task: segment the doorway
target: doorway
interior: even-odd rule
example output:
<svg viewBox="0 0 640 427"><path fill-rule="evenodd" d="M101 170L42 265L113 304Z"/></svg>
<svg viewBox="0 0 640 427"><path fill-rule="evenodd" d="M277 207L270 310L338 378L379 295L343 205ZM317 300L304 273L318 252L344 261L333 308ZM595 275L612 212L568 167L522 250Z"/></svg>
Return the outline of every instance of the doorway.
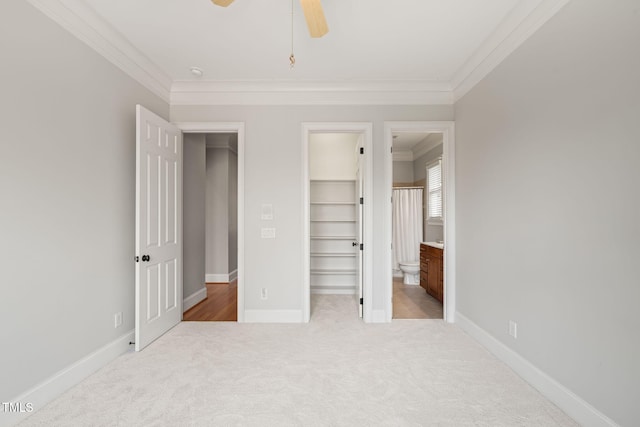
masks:
<svg viewBox="0 0 640 427"><path fill-rule="evenodd" d="M183 136L183 214L184 220L183 233L184 263L183 286L185 298L183 321L237 321L237 315L237 171L238 133L188 133Z"/></svg>
<svg viewBox="0 0 640 427"><path fill-rule="evenodd" d="M224 163L226 155L226 169L222 167L222 173L235 178L226 180L230 185L221 193L226 194L226 200L234 199L236 203L229 203L224 206L226 213L225 224L206 224L205 219L198 219L201 241L195 242L190 253L185 244L184 278L189 277L189 256L203 257L199 262L201 267L195 266L191 271L194 283L199 284L199 289L189 295L185 292L184 308L195 310L198 306L202 306L202 313L218 313L205 320L230 320L234 317L239 322L244 322L244 157L244 123L186 123L175 124L185 135L185 139L192 135L204 135L204 142L199 147L199 170L202 175L199 179L202 185L206 185L207 177L207 163ZM226 243L223 238L218 238L219 248L207 246L206 236L207 228L221 226L228 238ZM207 251L222 263L207 265L204 255ZM189 239L188 232L187 211L185 211L184 238ZM219 156L206 154L210 150L218 151ZM207 200L199 200L203 203L202 209L206 211ZM217 204L218 199L214 199L208 204ZM227 254L223 257L219 256L221 250ZM232 305L235 313L228 313ZM204 190L198 192L202 198ZM182 284L186 291L188 285ZM192 229L191 238L195 236ZM205 300L210 293L209 301Z"/></svg>
<svg viewBox="0 0 640 427"><path fill-rule="evenodd" d="M366 298L371 295L372 250L367 243L371 242L372 230L371 178L372 170L371 158L372 136L372 127L370 123L303 123L302 175L303 191L303 290L302 294L303 318L306 323L311 319L311 294L355 295L354 314L363 317L365 321L370 321L371 311L371 301ZM337 151L343 153L336 158L331 155Z"/></svg>
<svg viewBox="0 0 640 427"><path fill-rule="evenodd" d="M446 322L454 323L455 317L455 197L455 153L454 122L385 122L384 131L384 137L386 146L384 164L385 168L384 173L386 198L389 202L386 212L386 243L385 282L387 287L384 295L387 317L386 321L391 322L393 315L393 274L392 225L393 149L393 136L417 133L442 135L442 155L441 170L444 186L442 190L442 204L443 208L442 227L443 252L441 261L443 281L443 317Z"/></svg>
<svg viewBox="0 0 640 427"><path fill-rule="evenodd" d="M443 151L442 133L413 132L393 133L392 174L393 189L392 203L393 313L392 319L443 319L442 292L436 292L436 285L442 290L442 276L437 255L443 250L434 246L443 245L442 197L442 174L434 172L440 171ZM433 251L434 258L430 259Z"/></svg>

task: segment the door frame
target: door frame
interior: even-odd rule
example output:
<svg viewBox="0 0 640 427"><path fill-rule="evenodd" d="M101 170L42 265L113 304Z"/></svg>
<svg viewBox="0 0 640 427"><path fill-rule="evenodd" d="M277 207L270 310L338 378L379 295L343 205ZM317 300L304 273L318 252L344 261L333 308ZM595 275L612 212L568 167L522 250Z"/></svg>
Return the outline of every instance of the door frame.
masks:
<svg viewBox="0 0 640 427"><path fill-rule="evenodd" d="M386 198L389 202L385 211L385 243L386 261L384 266L386 290L384 297L387 317L386 321L391 322L393 311L392 297L393 293L392 258L392 205L391 201L393 180L393 158L392 153L393 133L414 132L443 133L443 157L442 161L444 184L443 204L444 208L443 228L445 245L444 254L444 301L443 305L444 315L444 320L449 323L454 323L456 310L456 278L455 273L456 269L455 206L455 125L453 121L389 121L384 123L384 138L385 144L384 157L384 190Z"/></svg>
<svg viewBox="0 0 640 427"><path fill-rule="evenodd" d="M302 267L302 314L303 322L310 322L310 300L311 296L310 285L310 205L309 162L309 135L315 133L351 133L363 135L364 157L364 210L363 214L364 228L363 237L364 247L362 272L363 276L363 321L372 322L373 256L373 160L372 156L373 144L373 124L369 122L304 122L301 127L302 135L302 196L303 230L302 250L303 256Z"/></svg>
<svg viewBox="0 0 640 427"><path fill-rule="evenodd" d="M244 246L245 238L244 209L245 145L245 122L179 122L173 124L179 128L183 133L236 133L238 138L238 151L237 170L238 178L237 201L237 260L238 264L237 269L237 322L244 322L245 318L245 288L244 271L245 267Z"/></svg>

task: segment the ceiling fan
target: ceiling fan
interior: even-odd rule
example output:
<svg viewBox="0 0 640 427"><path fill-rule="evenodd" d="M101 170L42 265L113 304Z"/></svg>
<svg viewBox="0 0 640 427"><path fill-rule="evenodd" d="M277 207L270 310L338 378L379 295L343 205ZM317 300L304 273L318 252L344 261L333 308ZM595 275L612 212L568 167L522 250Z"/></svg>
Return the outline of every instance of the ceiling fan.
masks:
<svg viewBox="0 0 640 427"><path fill-rule="evenodd" d="M307 24L311 37L316 38L322 37L328 32L328 28L321 3L321 0L300 0ZM216 5L224 7L228 6L235 0L210 0Z"/></svg>

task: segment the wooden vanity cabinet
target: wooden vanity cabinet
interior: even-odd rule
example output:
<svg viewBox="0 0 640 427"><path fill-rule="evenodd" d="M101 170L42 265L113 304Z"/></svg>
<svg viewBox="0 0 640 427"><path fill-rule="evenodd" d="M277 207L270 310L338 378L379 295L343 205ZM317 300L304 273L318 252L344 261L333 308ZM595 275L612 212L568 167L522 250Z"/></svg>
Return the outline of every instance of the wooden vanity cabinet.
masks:
<svg viewBox="0 0 640 427"><path fill-rule="evenodd" d="M437 299L438 301L443 302L443 250L426 245L421 244L421 260L420 283L421 286L426 289L427 293Z"/></svg>
<svg viewBox="0 0 640 427"><path fill-rule="evenodd" d="M428 292L428 270L429 264L428 266L427 249L427 245L421 243L420 248L420 286L424 288Z"/></svg>

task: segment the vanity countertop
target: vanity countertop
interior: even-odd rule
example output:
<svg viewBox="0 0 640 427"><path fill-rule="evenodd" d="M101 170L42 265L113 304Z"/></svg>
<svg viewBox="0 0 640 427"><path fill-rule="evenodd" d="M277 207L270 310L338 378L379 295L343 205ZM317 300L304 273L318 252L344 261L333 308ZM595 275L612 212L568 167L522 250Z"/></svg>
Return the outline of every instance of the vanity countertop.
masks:
<svg viewBox="0 0 640 427"><path fill-rule="evenodd" d="M422 242L422 244L426 244L425 245L440 249L444 249L444 243L442 242Z"/></svg>

